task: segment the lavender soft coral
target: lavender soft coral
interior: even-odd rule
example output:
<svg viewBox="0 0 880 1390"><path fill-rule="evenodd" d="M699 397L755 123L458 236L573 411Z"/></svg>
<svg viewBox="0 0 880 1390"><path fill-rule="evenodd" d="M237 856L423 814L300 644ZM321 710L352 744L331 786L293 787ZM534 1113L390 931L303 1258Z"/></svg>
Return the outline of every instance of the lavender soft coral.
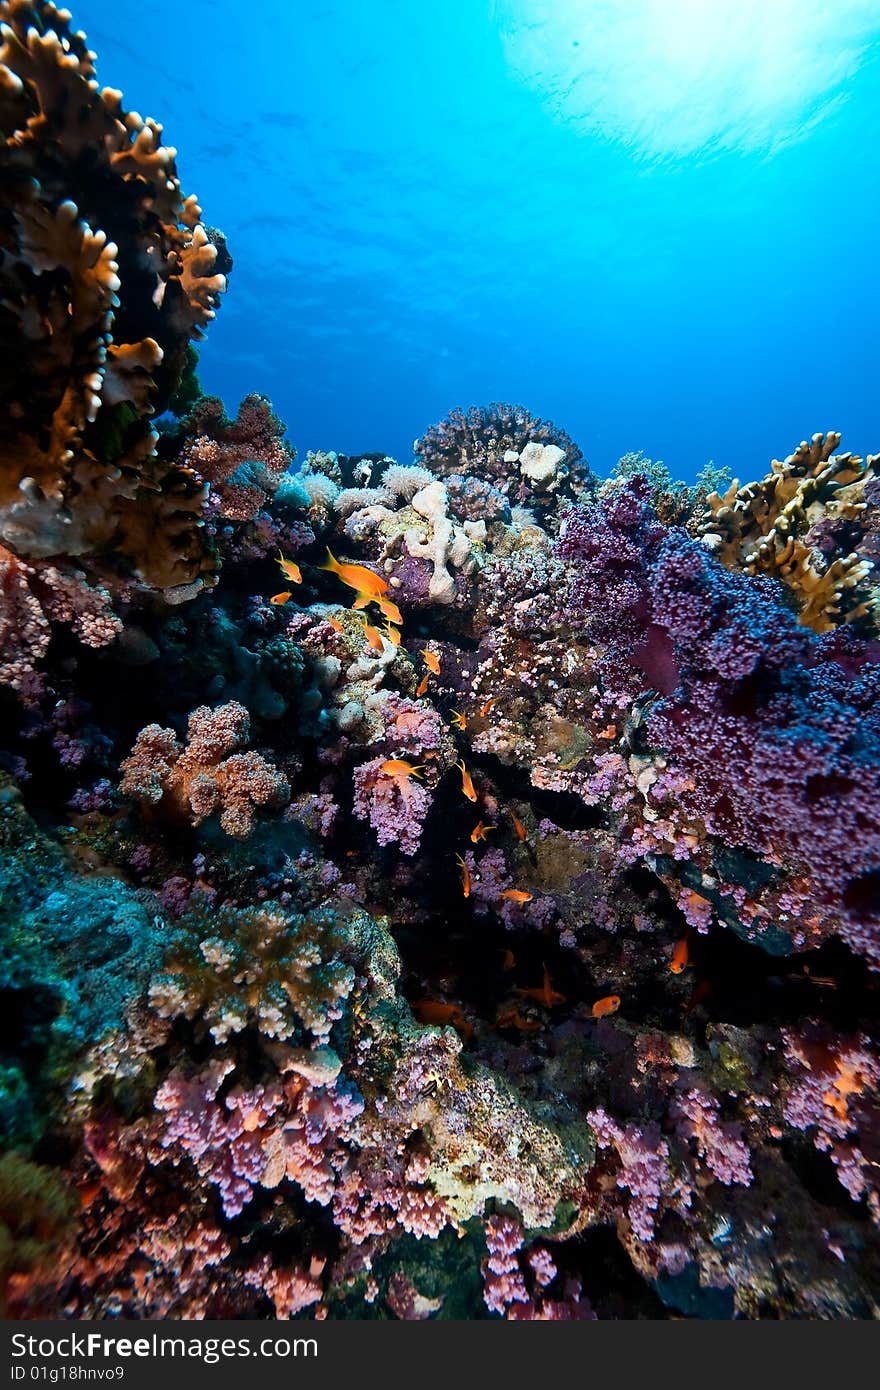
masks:
<svg viewBox="0 0 880 1390"><path fill-rule="evenodd" d="M384 770L387 759L377 758L360 765L353 773L355 790L353 805L355 816L368 820L375 831L378 845L398 844L404 853L412 855L417 852L421 837L422 826L429 808L431 799L427 789L408 775L395 775Z"/></svg>
<svg viewBox="0 0 880 1390"><path fill-rule="evenodd" d="M753 935L790 921L792 941L802 946L835 929L877 963L880 949L868 923L870 887L880 865L880 846L871 809L880 797L880 758L870 652L857 642L828 646L797 625L770 581L729 574L685 534L661 526L652 517L638 478L617 490L598 507L570 513L558 553L574 562L569 611L600 649L599 670L639 706L640 742L623 775L635 778L631 831L638 836L642 807L655 808L645 845L656 859L676 854L670 832L656 836L663 782L675 771L673 818L680 834L703 841L705 851L688 856L707 865L688 887L707 887L719 911L743 912L745 930ZM780 867L758 898L724 870L742 850ZM801 925L792 922L792 904L797 903Z"/></svg>
<svg viewBox="0 0 880 1390"><path fill-rule="evenodd" d="M53 624L66 625L85 646L97 648L111 644L122 629L122 622L111 610L109 593L101 587L91 587L82 573L66 566L62 569L45 561L28 564L0 546L0 682L20 691L37 684L37 670L50 645Z"/></svg>

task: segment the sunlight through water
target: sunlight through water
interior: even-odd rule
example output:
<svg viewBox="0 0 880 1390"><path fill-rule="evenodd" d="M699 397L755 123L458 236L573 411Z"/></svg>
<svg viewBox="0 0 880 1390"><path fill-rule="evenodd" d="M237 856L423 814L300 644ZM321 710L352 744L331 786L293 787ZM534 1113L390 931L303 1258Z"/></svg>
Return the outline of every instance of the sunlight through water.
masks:
<svg viewBox="0 0 880 1390"><path fill-rule="evenodd" d="M722 150L773 151L802 137L844 99L843 89L880 37L880 8L875 0L642 0L495 0L494 9L511 67L564 122L624 143L641 158L660 159Z"/></svg>

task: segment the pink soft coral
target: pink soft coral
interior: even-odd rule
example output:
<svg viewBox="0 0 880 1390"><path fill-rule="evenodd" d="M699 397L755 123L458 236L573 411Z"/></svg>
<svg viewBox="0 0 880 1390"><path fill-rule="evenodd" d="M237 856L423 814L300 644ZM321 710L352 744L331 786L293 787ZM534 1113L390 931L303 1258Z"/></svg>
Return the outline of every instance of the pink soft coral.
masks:
<svg viewBox="0 0 880 1390"><path fill-rule="evenodd" d="M375 758L354 769L354 812L360 819L368 819L375 831L379 845L398 843L403 854L414 855L419 848L423 823L431 803L430 793L419 782L400 776L392 776L382 771L385 759Z"/></svg>
<svg viewBox="0 0 880 1390"><path fill-rule="evenodd" d="M52 634L51 623L68 626L83 645L95 648L105 646L114 641L123 625L110 608L110 595L102 588L89 586L84 575L69 567L60 568L44 561L24 562L0 545L0 683L21 691L33 676L36 664L46 654Z"/></svg>

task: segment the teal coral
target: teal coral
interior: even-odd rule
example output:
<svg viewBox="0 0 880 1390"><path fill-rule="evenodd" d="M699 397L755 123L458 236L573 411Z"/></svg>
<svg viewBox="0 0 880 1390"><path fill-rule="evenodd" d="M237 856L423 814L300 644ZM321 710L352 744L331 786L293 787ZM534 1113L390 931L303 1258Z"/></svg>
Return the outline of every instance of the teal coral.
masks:
<svg viewBox="0 0 880 1390"><path fill-rule="evenodd" d="M76 1061L106 1034L122 1026L126 1009L143 991L167 949L168 929L155 900L110 877L86 877L73 869L56 843L44 835L28 816L16 791L6 782L0 807L0 914L7 925L0 941L0 981L7 1018L15 1021L15 1054L4 1057L0 1101L7 1123L2 1126L6 1145L35 1140L46 1120L46 1107L72 1077Z"/></svg>

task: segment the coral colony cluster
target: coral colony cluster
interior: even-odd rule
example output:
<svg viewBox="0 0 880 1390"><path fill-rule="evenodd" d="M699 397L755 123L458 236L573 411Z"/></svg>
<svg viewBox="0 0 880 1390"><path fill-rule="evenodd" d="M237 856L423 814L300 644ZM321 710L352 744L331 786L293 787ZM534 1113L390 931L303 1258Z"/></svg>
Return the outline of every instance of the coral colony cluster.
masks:
<svg viewBox="0 0 880 1390"><path fill-rule="evenodd" d="M456 411L416 442L414 462L311 452L300 468L267 399L248 395L234 420L199 390L193 346L214 318L232 262L223 239L181 189L161 125L126 110L66 12L43 0L0 0L3 167L0 189L0 1261L4 1309L14 1317L511 1319L873 1317L880 1302L880 1052L871 1034L880 984L880 459L841 452L838 434L815 435L746 487L707 472L692 489L637 454L601 483L567 434L517 406Z"/></svg>

